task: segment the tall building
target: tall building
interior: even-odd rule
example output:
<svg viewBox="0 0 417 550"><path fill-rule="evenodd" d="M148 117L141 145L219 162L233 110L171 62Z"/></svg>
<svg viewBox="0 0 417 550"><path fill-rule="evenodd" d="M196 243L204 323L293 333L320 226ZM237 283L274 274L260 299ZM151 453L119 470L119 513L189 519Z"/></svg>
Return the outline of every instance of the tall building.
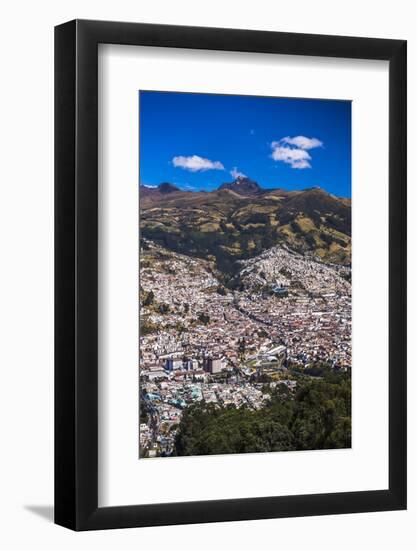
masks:
<svg viewBox="0 0 417 550"><path fill-rule="evenodd" d="M173 369L173 359L171 358L167 358L165 361L165 363L164 368L168 371L172 371Z"/></svg>
<svg viewBox="0 0 417 550"><path fill-rule="evenodd" d="M222 369L223 367L221 358L217 357L213 358L214 357L209 357L204 360L204 369L205 371L211 373L209 374L214 374L219 373Z"/></svg>

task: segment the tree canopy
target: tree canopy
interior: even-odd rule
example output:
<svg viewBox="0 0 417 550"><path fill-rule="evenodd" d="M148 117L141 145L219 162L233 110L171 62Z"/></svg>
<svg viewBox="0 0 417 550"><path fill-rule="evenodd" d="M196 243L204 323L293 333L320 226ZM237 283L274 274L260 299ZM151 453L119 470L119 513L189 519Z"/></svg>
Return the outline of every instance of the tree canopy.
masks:
<svg viewBox="0 0 417 550"><path fill-rule="evenodd" d="M196 455L322 449L347 448L351 446L351 384L347 376L341 374L333 378L331 382L324 380L306 380L299 383L294 395L290 396L289 392L280 386L273 392L267 406L255 411L245 407L237 409L233 406L219 407L213 404L200 403L192 405L184 412L176 438L174 454L179 455Z"/></svg>

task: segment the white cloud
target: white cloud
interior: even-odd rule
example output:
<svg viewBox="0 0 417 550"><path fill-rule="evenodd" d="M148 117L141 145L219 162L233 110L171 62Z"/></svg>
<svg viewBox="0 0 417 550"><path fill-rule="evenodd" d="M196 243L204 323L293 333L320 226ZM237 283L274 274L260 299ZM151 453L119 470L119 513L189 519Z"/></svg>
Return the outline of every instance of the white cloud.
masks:
<svg viewBox="0 0 417 550"><path fill-rule="evenodd" d="M195 155L190 156L177 156L173 157L172 162L175 167L180 167L189 171L194 172L210 170L224 170L223 164L219 161L214 161Z"/></svg>
<svg viewBox="0 0 417 550"><path fill-rule="evenodd" d="M271 146L273 150L271 157L276 161L281 161L285 163L290 164L292 168L299 169L311 168L310 162L311 158L310 154L306 151L301 149L282 146L280 142L272 142Z"/></svg>
<svg viewBox="0 0 417 550"><path fill-rule="evenodd" d="M323 146L323 143L319 139L315 138L309 138L304 136L300 136L290 137L288 136L281 139L281 143L292 145L300 149L307 150Z"/></svg>
<svg viewBox="0 0 417 550"><path fill-rule="evenodd" d="M240 178L245 178L246 176L247 175L237 170L237 167L234 167L230 172L231 176L235 179Z"/></svg>
<svg viewBox="0 0 417 550"><path fill-rule="evenodd" d="M289 164L294 169L302 169L311 168L311 163L312 157L307 151L318 147L322 147L323 143L318 138L310 138L303 136L299 136L291 137L287 136L271 143L272 152L271 157L276 161L280 161Z"/></svg>

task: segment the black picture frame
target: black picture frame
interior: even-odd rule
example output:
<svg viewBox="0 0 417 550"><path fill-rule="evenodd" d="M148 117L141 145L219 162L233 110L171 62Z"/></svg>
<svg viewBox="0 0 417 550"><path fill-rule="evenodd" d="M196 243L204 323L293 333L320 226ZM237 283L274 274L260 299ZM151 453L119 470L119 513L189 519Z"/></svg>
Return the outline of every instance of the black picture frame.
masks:
<svg viewBox="0 0 417 550"><path fill-rule="evenodd" d="M97 21L75 20L55 27L55 523L76 530L86 530L317 515L406 509L406 41L212 28L205 28ZM314 494L112 507L98 507L98 313L98 45L103 43L312 56L382 60L389 61L389 401L389 489L328 494Z"/></svg>

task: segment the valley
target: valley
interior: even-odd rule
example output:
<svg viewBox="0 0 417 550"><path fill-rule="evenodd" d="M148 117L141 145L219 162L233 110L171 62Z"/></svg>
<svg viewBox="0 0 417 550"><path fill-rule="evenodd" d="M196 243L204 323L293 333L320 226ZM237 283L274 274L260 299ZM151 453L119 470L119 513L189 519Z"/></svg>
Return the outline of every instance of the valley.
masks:
<svg viewBox="0 0 417 550"><path fill-rule="evenodd" d="M145 190L141 197L140 228L140 363L141 411L140 455L148 457L181 454L181 423L185 412L199 406L263 411L280 387L294 396L307 380L331 371L337 376L350 376L351 360L351 330L350 201L334 197L319 189L291 192L280 190L263 190L253 182L237 181L214 192L183 192L168 184Z"/></svg>

